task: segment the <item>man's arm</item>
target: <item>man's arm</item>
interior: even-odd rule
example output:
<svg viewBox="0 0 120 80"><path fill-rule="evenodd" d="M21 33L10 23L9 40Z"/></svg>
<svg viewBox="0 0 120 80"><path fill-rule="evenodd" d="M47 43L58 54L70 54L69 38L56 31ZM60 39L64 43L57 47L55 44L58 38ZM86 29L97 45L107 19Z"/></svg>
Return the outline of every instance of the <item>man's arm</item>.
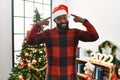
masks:
<svg viewBox="0 0 120 80"><path fill-rule="evenodd" d="M37 45L44 42L44 38L45 38L44 32L41 32L41 33L39 32L39 29L41 26L43 26L43 25L48 25L49 24L49 21L48 20L50 17L47 18L38 22L36 22L28 35L26 40L29 45ZM40 34L39 34L40 33Z"/></svg>
<svg viewBox="0 0 120 80"><path fill-rule="evenodd" d="M99 37L99 36L96 30L92 24L86 19L80 17L73 14L71 14L74 18L74 22L78 22L83 24L86 28L87 30L86 31L82 30L79 30L78 34L79 32L79 39L82 41L96 41Z"/></svg>
<svg viewBox="0 0 120 80"><path fill-rule="evenodd" d="M86 28L87 30L86 31L82 31L82 29L79 33L79 39L83 41L96 41L99 37L99 36L96 30L92 24L87 20L86 20L82 23Z"/></svg>

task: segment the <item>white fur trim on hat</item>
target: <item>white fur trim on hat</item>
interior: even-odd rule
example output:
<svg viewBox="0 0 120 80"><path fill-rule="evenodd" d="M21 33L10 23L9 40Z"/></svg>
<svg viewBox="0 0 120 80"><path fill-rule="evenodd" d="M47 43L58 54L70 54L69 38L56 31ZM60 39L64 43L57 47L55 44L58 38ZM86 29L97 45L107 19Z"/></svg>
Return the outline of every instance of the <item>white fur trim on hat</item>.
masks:
<svg viewBox="0 0 120 80"><path fill-rule="evenodd" d="M53 21L56 17L66 14L67 16L67 12L64 10L59 10L57 11L52 14L52 17Z"/></svg>

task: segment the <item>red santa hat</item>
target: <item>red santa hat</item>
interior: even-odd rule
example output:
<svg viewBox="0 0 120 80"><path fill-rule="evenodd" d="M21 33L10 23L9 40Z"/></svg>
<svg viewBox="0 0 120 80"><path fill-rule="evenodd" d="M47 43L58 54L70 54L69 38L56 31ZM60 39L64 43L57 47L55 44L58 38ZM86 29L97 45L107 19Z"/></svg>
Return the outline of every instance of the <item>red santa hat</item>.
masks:
<svg viewBox="0 0 120 80"><path fill-rule="evenodd" d="M52 15L53 21L56 17L66 14L67 16L68 12L68 7L65 5L62 4L57 7L55 7L52 13Z"/></svg>

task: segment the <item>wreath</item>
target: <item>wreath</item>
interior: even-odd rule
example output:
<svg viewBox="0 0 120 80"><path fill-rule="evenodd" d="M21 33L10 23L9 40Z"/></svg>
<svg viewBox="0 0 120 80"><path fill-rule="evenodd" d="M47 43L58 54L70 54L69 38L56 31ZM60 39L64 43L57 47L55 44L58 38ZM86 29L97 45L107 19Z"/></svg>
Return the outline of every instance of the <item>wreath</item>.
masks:
<svg viewBox="0 0 120 80"><path fill-rule="evenodd" d="M117 77L120 77L118 74L118 70L120 67L120 60L116 58L116 54L117 46L112 44L110 41L107 40L105 41L104 42L100 44L98 48L100 53L103 53L103 49L101 48L105 48L107 46L111 48L111 53L109 53L113 56L113 60L112 63L116 65L115 69L115 73L119 76Z"/></svg>

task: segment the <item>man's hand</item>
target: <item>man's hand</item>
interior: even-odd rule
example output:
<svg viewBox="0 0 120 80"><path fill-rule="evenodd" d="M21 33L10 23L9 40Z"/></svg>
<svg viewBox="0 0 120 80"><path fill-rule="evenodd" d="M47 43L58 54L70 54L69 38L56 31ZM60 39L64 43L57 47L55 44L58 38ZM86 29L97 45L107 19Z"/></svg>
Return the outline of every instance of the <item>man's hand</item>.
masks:
<svg viewBox="0 0 120 80"><path fill-rule="evenodd" d="M73 14L70 15L74 17L74 19L73 17L74 22L81 22L82 23L86 20L82 18Z"/></svg>
<svg viewBox="0 0 120 80"><path fill-rule="evenodd" d="M40 26L43 25L47 25L45 26L49 25L49 23L48 19L52 18L50 17L47 18L36 23Z"/></svg>

